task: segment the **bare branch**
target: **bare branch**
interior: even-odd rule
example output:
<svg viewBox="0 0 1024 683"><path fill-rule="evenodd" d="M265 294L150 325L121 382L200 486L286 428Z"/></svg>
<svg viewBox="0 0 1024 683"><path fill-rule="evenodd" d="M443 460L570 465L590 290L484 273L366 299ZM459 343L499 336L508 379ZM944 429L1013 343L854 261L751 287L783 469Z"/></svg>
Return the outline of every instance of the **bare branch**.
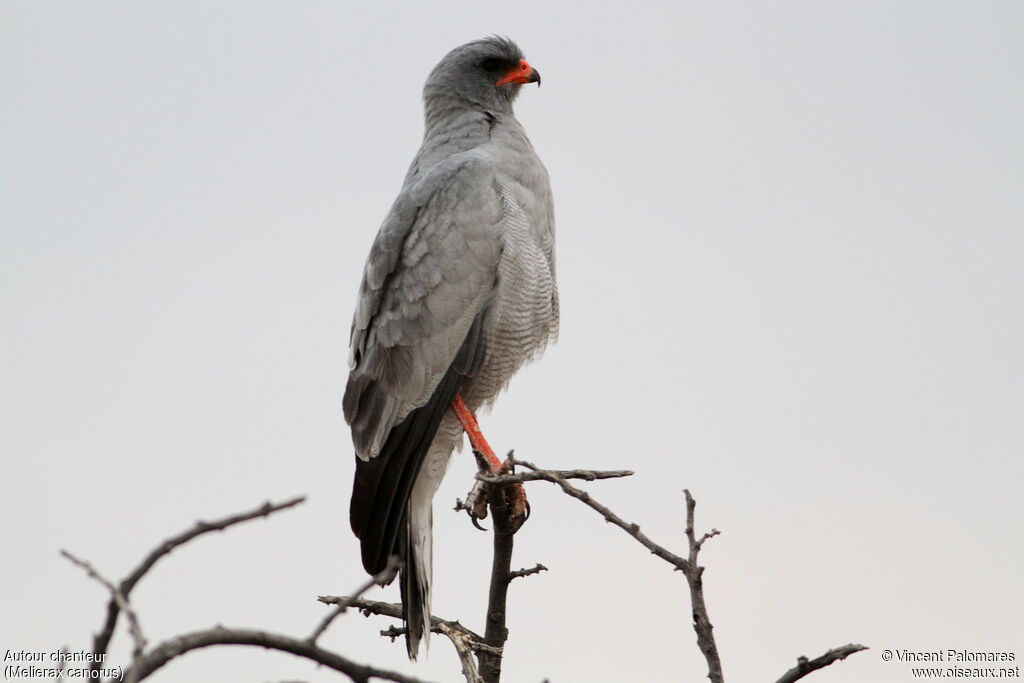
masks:
<svg viewBox="0 0 1024 683"><path fill-rule="evenodd" d="M797 665L787 671L775 683L792 683L812 672L825 667L852 654L868 649L867 646L853 643L831 649L819 657L810 660L803 656L799 657Z"/></svg>
<svg viewBox="0 0 1024 683"><path fill-rule="evenodd" d="M686 533L689 547L688 570L683 572L688 582L692 608L693 627L697 635L698 645L705 657L709 672L708 676L712 683L723 683L723 675L720 658L713 635L713 627L710 621L703 595L702 578L703 568L698 563L698 554L703 542L718 534L717 530L703 535L699 541L695 538L694 521L695 501L688 490L684 490L687 506Z"/></svg>
<svg viewBox="0 0 1024 683"><path fill-rule="evenodd" d="M695 538L693 527L693 515L695 503L689 491L685 491L687 502L687 536L689 543L689 559L683 558L654 542L641 532L637 524L626 522L608 508L594 500L588 493L573 486L556 471L543 470L528 462L514 460L513 462L529 469L536 479L549 481L560 486L565 493L581 501L601 514L608 521L622 529L654 554L671 564L685 575L690 589L694 625L699 646L706 658L712 683L724 683L720 660L712 633L712 628L707 612L703 595L701 574L703 570L697 563L697 554L705 541L719 534L717 529L702 536L699 540ZM485 475L477 475L480 479L490 482L490 478Z"/></svg>
<svg viewBox="0 0 1024 683"><path fill-rule="evenodd" d="M372 577L348 598L333 603L335 607L322 621L309 637L308 641L312 644L325 632L335 618L345 611L353 599L357 599L375 586L388 584L394 579L402 565L402 561L395 555L391 555L385 568L380 572Z"/></svg>
<svg viewBox="0 0 1024 683"><path fill-rule="evenodd" d="M488 496L492 516L493 538L493 551L491 577L489 588L484 643L494 649L489 652L477 652L480 673L485 683L497 683L500 679L503 648L508 636L506 621L507 597L508 588L512 579L511 560L515 527L511 510L500 491L501 485L487 482ZM512 462L512 452L507 456Z"/></svg>
<svg viewBox="0 0 1024 683"><path fill-rule="evenodd" d="M431 632L445 636L452 644L461 662L463 675L468 683L483 683L473 656L476 652L490 652L499 656L502 652L485 645L481 636L456 621L450 621L431 615ZM362 599L354 596L321 596L317 599L326 604L353 606L367 615L373 614L402 619L401 605ZM405 634L406 628L390 625L388 629L382 630L380 634L393 640Z"/></svg>
<svg viewBox="0 0 1024 683"><path fill-rule="evenodd" d="M228 516L214 521L207 521L199 520L189 529L173 537L166 539L146 557L143 561L122 583L122 591L126 588L130 591L134 586L152 567L161 558L180 546L203 534L215 531L222 531L231 526L262 517L266 517L277 512L296 506L306 501L306 496L298 496L281 503L273 503L267 501L259 507L250 511Z"/></svg>
<svg viewBox="0 0 1024 683"><path fill-rule="evenodd" d="M704 542L716 536L720 535L721 532L717 529L713 528L710 532L705 533L701 538L695 541L698 550L703 546Z"/></svg>
<svg viewBox="0 0 1024 683"><path fill-rule="evenodd" d="M168 663L174 658L192 650L217 645L245 645L286 652L318 663L332 670L345 674L356 683L368 683L372 678L399 683L426 683L420 679L392 671L355 663L333 652L323 649L307 640L301 640L278 634L251 629L229 629L218 626L207 630L195 632L175 637L161 643L144 656L135 659L130 667L124 671L124 680L128 683L138 683Z"/></svg>
<svg viewBox="0 0 1024 683"><path fill-rule="evenodd" d="M135 585L153 566L157 561L178 547L203 534L214 531L221 531L230 526L261 517L266 517L273 513L299 505L305 501L305 496L299 496L275 505L269 501L251 511L222 518L211 522L199 521L191 528L175 536L166 539L145 557L143 561L123 580L118 588L125 600ZM120 608L116 600L112 598L108 605L106 620L100 632L94 636L93 653L98 657L105 653L115 628Z"/></svg>
<svg viewBox="0 0 1024 683"><path fill-rule="evenodd" d="M485 683L480 675L474 655L474 642L461 630L450 627L446 624L441 623L436 626L432 626L431 630L445 635L453 645L462 666L462 672L467 683Z"/></svg>
<svg viewBox="0 0 1024 683"><path fill-rule="evenodd" d="M708 677L712 683L723 683L722 669L704 599L702 580L703 568L698 563L698 554L705 542L721 533L715 528L697 538L694 528L695 502L688 489L684 491L687 505L686 530L689 552L686 558L677 555L643 535L636 523L629 523L567 481L571 479L595 480L631 476L631 471L563 470L543 470L527 462L516 461L509 452L508 466L521 465L530 472L496 475L481 472L476 478L485 486L494 526L494 551L484 637L456 622L431 616L431 631L445 636L455 647L466 683L497 683L500 677L504 645L507 640L506 613L508 587L513 580L548 570L542 565L510 571L514 532L518 529L502 489L510 485L542 480L554 483L566 493L589 506L686 576L690 591L693 620L699 646L708 663ZM210 522L200 521L187 530L162 542L117 586L98 573L93 566L62 549L61 554L107 588L111 595L103 630L94 636L94 655L105 655L120 613L125 613L134 645L133 660L122 676L128 683L139 683L176 657L195 649L220 645L245 645L286 652L312 661L343 674L356 683L369 683L373 679L403 683L425 683L415 677L358 663L317 645L317 640L346 609L353 606L365 614L375 614L402 619L401 605L367 600L361 597L375 585L391 583L400 568L400 561L392 556L386 568L358 588L351 596L319 596L321 602L334 606L305 640L261 630L216 627L171 638L145 652L147 644L128 595L136 584L163 556L200 535L302 504L306 497L299 497L280 503L267 503L254 510ZM813 660L803 657L775 683L791 683L867 647L850 643L831 650ZM393 638L405 634L405 629L392 626L381 634Z"/></svg>
<svg viewBox="0 0 1024 683"><path fill-rule="evenodd" d="M590 481L625 477L632 476L635 472L627 470L614 470L608 471L575 469L573 470L546 470L526 472L514 474L497 475L486 472L478 472L475 478L488 483L502 485L532 481L545 480L551 480L539 472L545 472L566 480L575 479ZM516 459L515 464L527 464Z"/></svg>
<svg viewBox="0 0 1024 683"><path fill-rule="evenodd" d="M670 563L677 569L685 573L688 571L688 561L654 542L641 532L638 524L626 522L608 508L594 500L588 493L575 487L555 472L541 469L534 465L525 461L515 460L515 464L525 467L533 472L538 480L545 480L556 484L561 487L564 492L587 505L602 515L606 521L616 525L638 541L653 554Z"/></svg>
<svg viewBox="0 0 1024 683"><path fill-rule="evenodd" d="M695 503L689 491L685 491L687 503L687 536L689 543L689 556L685 559L654 542L641 532L637 524L626 522L608 508L594 500L588 493L573 486L558 472L541 469L528 462L514 460L510 454L510 458L514 464L519 464L529 469L536 479L549 481L560 486L565 493L581 501L601 514L608 521L622 529L654 554L668 562L685 575L690 589L694 629L697 635L698 644L708 663L709 677L713 683L724 683L720 660L712 633L712 627L707 612L703 595L701 574L703 570L697 563L697 555L704 542L718 534L717 530L704 534L699 540L695 538L693 527L693 516ZM478 475L479 479L489 482L493 480L485 475Z"/></svg>
<svg viewBox="0 0 1024 683"><path fill-rule="evenodd" d="M517 578L524 577L539 573L542 571L548 571L547 567L539 563L537 563L534 567L527 569L522 569L510 572L510 580Z"/></svg>
<svg viewBox="0 0 1024 683"><path fill-rule="evenodd" d="M386 629L380 631L380 636L389 638L392 643L394 643L396 639L406 634L407 630L405 627L398 628L392 624Z"/></svg>
<svg viewBox="0 0 1024 683"><path fill-rule="evenodd" d="M709 618L703 592L702 576L704 568L698 565L698 554L705 542L721 533L717 528L697 538L694 528L695 501L688 489L684 491L687 505L686 533L689 551L687 558L683 558L654 542L641 532L638 525L626 522L608 508L594 500L588 493L569 484L565 475L571 473L576 478L589 479L579 475L588 471L559 471L543 470L528 462L514 460L510 454L510 460L530 470L527 474L496 476L478 473L477 478L490 484L504 484L519 481L545 480L556 484L567 494L579 500L598 512L608 521L622 529L654 554L671 564L687 578L691 599L693 622L699 646L707 662L711 683L723 683L724 679L719 655L713 636L713 627ZM791 683L810 672L828 665L866 647L859 645L848 645L830 651L815 660L800 658L797 666L787 672L777 683ZM540 569L511 572L512 576L526 575ZM620 474L609 471L608 476Z"/></svg>
<svg viewBox="0 0 1024 683"><path fill-rule="evenodd" d="M112 602L116 605L118 610L126 614L129 622L129 630L134 643L133 657L141 656L145 648L146 644L137 615L123 592L104 577L89 563L76 557L66 550L62 549L59 553L74 564L86 571L89 577L94 579L106 587L110 593Z"/></svg>
<svg viewBox="0 0 1024 683"><path fill-rule="evenodd" d="M389 603L345 596L319 596L318 600L322 603L336 605L343 602L349 606L356 608L365 615L374 615L385 616L397 619L402 619L401 605L397 603ZM484 644L483 637L466 627L456 620L448 620L431 615L431 632L446 635L444 628L457 632L470 641L473 651L487 651L498 652ZM405 628L393 628L381 634L389 637L397 637L405 634Z"/></svg>
<svg viewBox="0 0 1024 683"><path fill-rule="evenodd" d="M324 604L331 605L343 604L356 608L365 615L375 615L386 616L398 619L402 619L401 603L391 603L365 599L354 596L335 596L323 595L318 597L318 601ZM436 617L431 616L432 622Z"/></svg>

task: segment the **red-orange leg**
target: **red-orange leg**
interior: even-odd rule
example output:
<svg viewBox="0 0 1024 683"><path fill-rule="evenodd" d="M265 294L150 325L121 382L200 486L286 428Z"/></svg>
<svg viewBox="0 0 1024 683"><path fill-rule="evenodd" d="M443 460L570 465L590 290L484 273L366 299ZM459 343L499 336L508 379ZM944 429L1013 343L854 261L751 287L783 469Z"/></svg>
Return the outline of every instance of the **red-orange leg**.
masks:
<svg viewBox="0 0 1024 683"><path fill-rule="evenodd" d="M470 440L473 449L482 454L489 464L493 472L497 472L502 467L502 463L497 457L483 435L474 414L469 410L460 394L457 393L451 406Z"/></svg>
<svg viewBox="0 0 1024 683"><path fill-rule="evenodd" d="M452 410L456 415L469 438L473 449L486 460L492 473L499 474L510 473L512 468L509 461L501 462L497 457L483 435L476 418L466 405L461 395L457 393L451 405ZM527 512L525 490L522 484L513 484L508 499L513 517L520 520L516 526L520 526L525 519ZM473 513L478 518L486 518L486 504L485 499L481 498L479 506L474 506Z"/></svg>

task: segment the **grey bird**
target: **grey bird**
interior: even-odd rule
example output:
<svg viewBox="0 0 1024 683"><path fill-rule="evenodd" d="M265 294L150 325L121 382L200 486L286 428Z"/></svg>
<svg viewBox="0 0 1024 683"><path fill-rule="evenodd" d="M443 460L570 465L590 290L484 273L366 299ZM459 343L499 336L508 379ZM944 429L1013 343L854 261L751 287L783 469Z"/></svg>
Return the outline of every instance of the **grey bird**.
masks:
<svg viewBox="0 0 1024 683"><path fill-rule="evenodd" d="M513 112L513 103L523 84L541 81L512 40L490 36L455 48L436 65L424 85L425 134L399 194L378 232L365 265L352 325L348 360L350 371L343 402L357 457L350 511L351 528L360 540L363 566L371 575L383 571L394 554L401 560L400 583L409 658L415 660L421 639L429 638L432 570L432 502L453 451L467 431L475 450L489 451L476 426L474 412L491 403L523 364L537 357L558 333L559 307L555 273L553 201L547 172ZM524 518L521 499L513 511ZM501 464L489 453L492 469Z"/></svg>

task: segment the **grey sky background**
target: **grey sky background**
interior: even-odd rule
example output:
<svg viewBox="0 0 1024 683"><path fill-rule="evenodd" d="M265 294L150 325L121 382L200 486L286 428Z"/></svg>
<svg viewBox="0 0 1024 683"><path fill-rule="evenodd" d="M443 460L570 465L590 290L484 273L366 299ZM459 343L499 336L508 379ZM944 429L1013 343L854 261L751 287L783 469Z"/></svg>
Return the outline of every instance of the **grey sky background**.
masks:
<svg viewBox="0 0 1024 683"><path fill-rule="evenodd" d="M449 48L493 32L514 38L543 77L543 88L524 88L517 112L550 172L556 203L563 334L543 360L517 377L482 425L495 448L549 467L634 468L631 480L590 484L590 492L668 547L683 550L683 487L697 496L698 527L723 531L704 550L706 596L729 680L773 680L796 660L853 640L873 648L813 676L818 683L912 681L909 664L880 661L882 649L1007 651L1024 658L1024 460L1024 92L1024 5L1018 2L672 2L623 4L433 2L421 6L357 3L0 3L0 448L2 452L0 651L89 648L107 599L101 587L57 555L63 546L119 579L156 543L190 524L303 492L310 501L297 510L197 541L158 564L132 596L150 641L221 623L306 636L324 612L315 595L349 592L365 580L347 518L353 455L341 412L348 327L364 257L420 141L422 80ZM550 571L512 585L505 670L508 681L702 680L682 577L581 504L537 483L528 489L534 515L517 538L515 565L546 564ZM456 455L435 505L435 613L482 630L491 541L449 508L471 485L472 457ZM190 653L151 678L155 681L335 681L339 677L284 655L235 649ZM321 642L354 659L446 682L461 679L450 644L435 638L427 661L408 665L403 648L375 635L389 622L351 615L339 620ZM124 661L130 644L122 629L114 658ZM396 585L371 596L397 601Z"/></svg>

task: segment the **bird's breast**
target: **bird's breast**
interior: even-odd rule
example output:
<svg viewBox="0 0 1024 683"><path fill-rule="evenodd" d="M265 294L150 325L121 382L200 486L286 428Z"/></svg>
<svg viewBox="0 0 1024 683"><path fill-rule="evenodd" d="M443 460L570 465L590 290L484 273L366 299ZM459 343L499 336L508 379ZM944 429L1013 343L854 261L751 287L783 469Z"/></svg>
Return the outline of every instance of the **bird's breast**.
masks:
<svg viewBox="0 0 1024 683"><path fill-rule="evenodd" d="M485 354L479 371L464 388L464 395L471 406L489 403L505 386L522 365L540 355L548 343L558 335L558 299L551 240L546 237L550 232L546 213L531 217L510 187L502 187L504 209L500 229L502 248L495 293L484 332Z"/></svg>

